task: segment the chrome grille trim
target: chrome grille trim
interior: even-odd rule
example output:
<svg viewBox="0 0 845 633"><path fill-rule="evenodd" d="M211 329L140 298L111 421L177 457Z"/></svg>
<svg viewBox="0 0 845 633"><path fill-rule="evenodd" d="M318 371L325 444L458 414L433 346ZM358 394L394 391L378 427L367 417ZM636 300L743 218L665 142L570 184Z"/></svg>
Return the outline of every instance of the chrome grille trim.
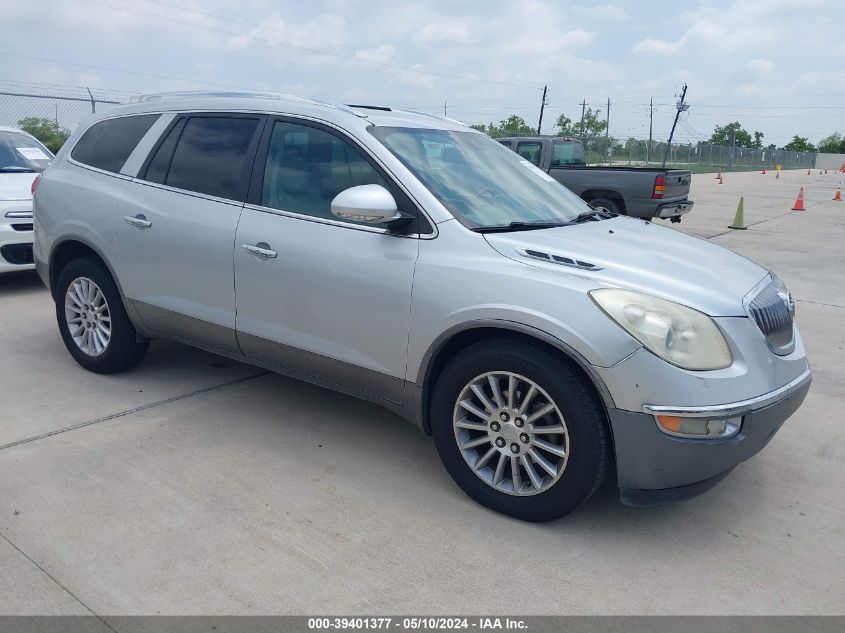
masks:
<svg viewBox="0 0 845 633"><path fill-rule="evenodd" d="M775 354L786 355L794 351L794 328L793 324L794 306L791 296L780 281L774 278L770 283L761 290L748 304L749 313L764 336L769 347Z"/></svg>

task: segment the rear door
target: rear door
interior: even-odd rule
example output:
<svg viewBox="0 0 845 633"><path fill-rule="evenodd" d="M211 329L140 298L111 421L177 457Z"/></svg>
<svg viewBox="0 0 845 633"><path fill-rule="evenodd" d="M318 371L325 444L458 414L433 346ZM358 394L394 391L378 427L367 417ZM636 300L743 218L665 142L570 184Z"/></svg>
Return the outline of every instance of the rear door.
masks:
<svg viewBox="0 0 845 633"><path fill-rule="evenodd" d="M123 270L121 277L125 294L135 302L145 326L152 330L223 350L236 352L233 247L234 236L245 198L258 140L266 117L259 115L207 113L181 115L173 121L118 204L118 247Z"/></svg>
<svg viewBox="0 0 845 633"><path fill-rule="evenodd" d="M392 191L401 211L417 213L411 202L356 142L329 127L308 121L280 117L268 124L257 161L249 203L245 206L235 241L235 270L238 340L243 353L294 373L399 403L403 400L412 284L419 243L417 235L398 235L381 226L341 221L330 213L331 200L347 187L378 183Z"/></svg>

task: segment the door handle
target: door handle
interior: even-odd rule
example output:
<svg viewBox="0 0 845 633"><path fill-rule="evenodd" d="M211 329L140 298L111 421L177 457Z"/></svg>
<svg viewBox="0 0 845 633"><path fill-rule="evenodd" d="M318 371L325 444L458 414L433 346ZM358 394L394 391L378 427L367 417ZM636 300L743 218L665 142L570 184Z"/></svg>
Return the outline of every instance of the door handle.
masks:
<svg viewBox="0 0 845 633"><path fill-rule="evenodd" d="M268 243L260 242L255 245L247 244L243 244L242 247L244 250L261 258L272 259L277 257L278 253L270 248Z"/></svg>
<svg viewBox="0 0 845 633"><path fill-rule="evenodd" d="M151 221L147 220L143 214L139 214L135 216L125 216L124 221L133 226L140 229L145 229L151 227Z"/></svg>

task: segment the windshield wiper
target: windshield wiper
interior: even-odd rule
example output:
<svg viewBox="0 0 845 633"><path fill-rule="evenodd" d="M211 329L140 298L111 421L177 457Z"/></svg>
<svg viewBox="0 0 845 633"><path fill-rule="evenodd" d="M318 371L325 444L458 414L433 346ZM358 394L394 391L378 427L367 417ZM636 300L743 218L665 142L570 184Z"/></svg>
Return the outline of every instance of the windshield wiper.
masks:
<svg viewBox="0 0 845 633"><path fill-rule="evenodd" d="M570 225L572 223L565 221L543 222L532 222L514 221L506 225L494 225L478 227L472 229L476 232L483 233L490 233L509 232L544 229Z"/></svg>
<svg viewBox="0 0 845 633"><path fill-rule="evenodd" d="M602 211L595 209L581 213L572 220L572 223L581 223L589 221L598 221L612 218L617 216L618 214L607 211Z"/></svg>

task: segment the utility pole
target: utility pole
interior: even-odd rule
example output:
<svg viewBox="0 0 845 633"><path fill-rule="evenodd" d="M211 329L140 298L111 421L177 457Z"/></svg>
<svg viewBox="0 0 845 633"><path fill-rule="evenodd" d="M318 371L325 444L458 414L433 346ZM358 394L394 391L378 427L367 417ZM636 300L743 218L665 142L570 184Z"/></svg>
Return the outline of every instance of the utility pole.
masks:
<svg viewBox="0 0 845 633"><path fill-rule="evenodd" d="M731 145L729 153L728 162L727 166L729 171L732 164L732 159L734 151L735 143L736 129L735 131L735 127L732 131Z"/></svg>
<svg viewBox="0 0 845 633"><path fill-rule="evenodd" d="M649 125L649 137L646 154L646 164L649 165L653 138L653 98L650 98Z"/></svg>
<svg viewBox="0 0 845 633"><path fill-rule="evenodd" d="M537 134L540 135L541 133L542 122L544 110L546 103L547 85L544 87L541 104L539 119L537 130Z"/></svg>
<svg viewBox="0 0 845 633"><path fill-rule="evenodd" d="M444 100L444 118L448 117L447 116L447 106L448 100Z"/></svg>
<svg viewBox="0 0 845 633"><path fill-rule="evenodd" d="M685 97L688 85L684 84L680 100L676 103L676 113L669 137L663 156L662 164L661 168L665 168L668 153L670 150L675 129L681 112L689 109L689 104L685 104Z"/></svg>
<svg viewBox="0 0 845 633"><path fill-rule="evenodd" d="M611 106L610 97L607 101L606 126L606 137L605 150L609 165L611 161L610 158L609 132L610 104Z"/></svg>
<svg viewBox="0 0 845 633"><path fill-rule="evenodd" d="M580 123L580 128L582 144L584 141L584 136L585 138L584 129L585 110L586 104L585 98L580 105L582 106L582 111Z"/></svg>

